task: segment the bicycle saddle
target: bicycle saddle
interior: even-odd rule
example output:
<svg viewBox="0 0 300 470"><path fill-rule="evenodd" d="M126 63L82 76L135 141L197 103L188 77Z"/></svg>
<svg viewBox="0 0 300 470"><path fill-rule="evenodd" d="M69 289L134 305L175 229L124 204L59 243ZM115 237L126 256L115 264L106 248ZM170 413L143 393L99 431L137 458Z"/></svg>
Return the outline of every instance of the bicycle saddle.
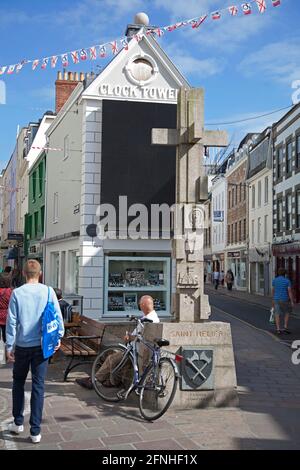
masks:
<svg viewBox="0 0 300 470"><path fill-rule="evenodd" d="M167 340L162 338L155 338L154 341L154 343L158 345L160 347L165 346L169 346L170 344L171 343Z"/></svg>

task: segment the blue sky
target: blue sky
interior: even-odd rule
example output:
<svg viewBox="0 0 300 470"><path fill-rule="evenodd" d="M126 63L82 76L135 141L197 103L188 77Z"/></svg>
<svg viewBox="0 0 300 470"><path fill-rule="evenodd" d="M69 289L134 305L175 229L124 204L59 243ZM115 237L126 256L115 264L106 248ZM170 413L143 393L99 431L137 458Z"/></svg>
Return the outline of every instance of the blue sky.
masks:
<svg viewBox="0 0 300 470"><path fill-rule="evenodd" d="M290 105L292 101L292 82L300 78L300 15L299 0L281 0L282 6L273 8L271 0L267 0L267 13L259 14L254 4L252 15L232 17L227 13L218 21L207 20L199 29L193 30L188 27L166 34L158 41L192 85L204 87L206 95L205 123L229 122L262 114ZM132 22L135 12L147 11L152 25L163 26L180 20L192 18L231 5L240 6L243 1L221 0L148 0L32 0L0 0L0 66L17 63L24 58L33 59L106 42L123 35L127 24ZM22 126L41 117L44 111L54 108L54 86L57 70L61 68L32 71L28 64L19 74L1 77L6 86L6 105L0 104L0 167L4 168L14 148L17 126ZM261 130L281 116L282 112L271 116L233 125L209 126L228 130L233 144L238 144L244 133ZM94 62L87 62L69 66L70 71L90 71L106 64L102 58Z"/></svg>

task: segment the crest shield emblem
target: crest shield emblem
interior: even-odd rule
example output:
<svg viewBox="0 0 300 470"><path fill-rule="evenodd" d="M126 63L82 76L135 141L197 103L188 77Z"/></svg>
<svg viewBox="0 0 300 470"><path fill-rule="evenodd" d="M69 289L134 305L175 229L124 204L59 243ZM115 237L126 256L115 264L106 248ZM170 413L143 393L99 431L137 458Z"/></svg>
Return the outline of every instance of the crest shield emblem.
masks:
<svg viewBox="0 0 300 470"><path fill-rule="evenodd" d="M213 348L197 347L183 347L181 353L184 358L181 364L182 390L209 390L214 389L213 359Z"/></svg>

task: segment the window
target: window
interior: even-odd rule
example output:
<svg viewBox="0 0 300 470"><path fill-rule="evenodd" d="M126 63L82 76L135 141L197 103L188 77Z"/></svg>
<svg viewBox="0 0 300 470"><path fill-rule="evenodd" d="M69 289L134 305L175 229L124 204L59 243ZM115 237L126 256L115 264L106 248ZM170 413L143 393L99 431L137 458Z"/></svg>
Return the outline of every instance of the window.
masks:
<svg viewBox="0 0 300 470"><path fill-rule="evenodd" d="M228 201L228 207L230 210L231 206L231 191L229 191L228 196L229 194Z"/></svg>
<svg viewBox="0 0 300 470"><path fill-rule="evenodd" d="M243 240L246 240L246 217L243 222Z"/></svg>
<svg viewBox="0 0 300 470"><path fill-rule="evenodd" d="M238 200L238 186L236 187L235 198L235 203L237 206Z"/></svg>
<svg viewBox="0 0 300 470"><path fill-rule="evenodd" d="M232 207L234 207L235 195L235 188L233 188L232 191Z"/></svg>
<svg viewBox="0 0 300 470"><path fill-rule="evenodd" d="M292 195L290 194L289 193L286 197L285 214L286 212L286 230L291 230L292 228Z"/></svg>
<svg viewBox="0 0 300 470"><path fill-rule="evenodd" d="M33 202L35 201L36 197L36 182L37 176L36 171L34 171L32 177L32 188Z"/></svg>
<svg viewBox="0 0 300 470"><path fill-rule="evenodd" d="M69 135L65 136L64 141L64 160L68 158L69 156L69 136L67 136Z"/></svg>
<svg viewBox="0 0 300 470"><path fill-rule="evenodd" d="M59 287L59 253L57 252L53 252L55 253L51 253L51 285L54 289L55 288Z"/></svg>
<svg viewBox="0 0 300 470"><path fill-rule="evenodd" d="M299 228L300 228L300 190L298 190L296 194L296 227Z"/></svg>
<svg viewBox="0 0 300 470"><path fill-rule="evenodd" d="M43 192L43 184L44 174L43 161L41 161L38 167L38 181L39 193L39 197L41 197Z"/></svg>
<svg viewBox="0 0 300 470"><path fill-rule="evenodd" d="M231 242L233 245L234 241L234 224L232 224L231 229Z"/></svg>
<svg viewBox="0 0 300 470"><path fill-rule="evenodd" d="M44 227L45 211L45 206L42 206L41 209L41 230L43 234L44 232Z"/></svg>
<svg viewBox="0 0 300 470"><path fill-rule="evenodd" d="M252 209L256 208L255 207L255 185L253 185L252 188Z"/></svg>
<svg viewBox="0 0 300 470"><path fill-rule="evenodd" d="M230 226L229 224L227 230L228 244L232 243L231 242L231 241L230 238L231 240L230 233ZM300 195L300 192L299 193Z"/></svg>
<svg viewBox="0 0 300 470"><path fill-rule="evenodd" d="M261 181L259 181L258 184L258 207L261 207Z"/></svg>
<svg viewBox="0 0 300 470"><path fill-rule="evenodd" d="M240 183L240 193L239 202L243 201L242 200L242 183Z"/></svg>
<svg viewBox="0 0 300 470"><path fill-rule="evenodd" d="M300 168L300 134L296 136L296 168Z"/></svg>
<svg viewBox="0 0 300 470"><path fill-rule="evenodd" d="M54 193L53 206L53 223L57 223L58 221L58 192L56 192Z"/></svg>
<svg viewBox="0 0 300 470"><path fill-rule="evenodd" d="M33 217L34 216L30 215L28 221L29 219L28 224L28 231L30 239L34 238L33 237Z"/></svg>
<svg viewBox="0 0 300 470"><path fill-rule="evenodd" d="M235 238L235 243L237 243L238 239L237 231L238 225L236 221L235 226L235 236L234 240Z"/></svg>
<svg viewBox="0 0 300 470"><path fill-rule="evenodd" d="M282 173L283 155L283 148L281 147L280 146L277 150L277 178L281 178L282 177Z"/></svg>
<svg viewBox="0 0 300 470"><path fill-rule="evenodd" d="M267 242L268 240L268 215L265 215L264 220L264 242Z"/></svg>
<svg viewBox="0 0 300 470"><path fill-rule="evenodd" d="M243 240L242 239L242 221L239 221L239 235L238 233L239 237L239 241Z"/></svg>
<svg viewBox="0 0 300 470"><path fill-rule="evenodd" d="M281 232L282 231L283 223L282 224L283 204L281 197L280 199L277 199L277 231Z"/></svg>
<svg viewBox="0 0 300 470"><path fill-rule="evenodd" d="M255 222L256 221L252 220L251 225L251 236L252 242L254 245L255 239Z"/></svg>
<svg viewBox="0 0 300 470"><path fill-rule="evenodd" d="M259 217L258 220L258 225L257 238L257 242L260 243L261 237L261 217Z"/></svg>
<svg viewBox="0 0 300 470"><path fill-rule="evenodd" d="M286 174L291 173L292 169L292 142L288 142L286 148Z"/></svg>
<svg viewBox="0 0 300 470"><path fill-rule="evenodd" d="M264 203L266 204L268 203L268 199L269 185L269 179L267 175L265 178L264 195Z"/></svg>
<svg viewBox="0 0 300 470"><path fill-rule="evenodd" d="M36 238L37 235L39 230L38 223L38 212L35 212L34 215L34 234Z"/></svg>

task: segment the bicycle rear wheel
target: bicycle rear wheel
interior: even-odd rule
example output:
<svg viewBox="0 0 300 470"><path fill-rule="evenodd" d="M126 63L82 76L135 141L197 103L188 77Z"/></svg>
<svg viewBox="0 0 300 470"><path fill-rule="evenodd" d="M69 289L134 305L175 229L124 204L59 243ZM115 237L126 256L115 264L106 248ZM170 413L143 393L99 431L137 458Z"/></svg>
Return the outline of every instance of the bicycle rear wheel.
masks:
<svg viewBox="0 0 300 470"><path fill-rule="evenodd" d="M132 384L134 377L134 372L133 361L131 355L128 355L124 363L120 369L118 367L127 351L126 346L122 347L121 345L112 345L97 356L92 367L92 383L97 394L106 401L115 402L121 401L124 397L127 391Z"/></svg>
<svg viewBox="0 0 300 470"><path fill-rule="evenodd" d="M139 404L141 415L147 420L152 421L157 419L165 413L171 404L174 398L176 392L178 379L173 362L168 358L161 358L158 365L150 369L144 379L142 385Z"/></svg>

